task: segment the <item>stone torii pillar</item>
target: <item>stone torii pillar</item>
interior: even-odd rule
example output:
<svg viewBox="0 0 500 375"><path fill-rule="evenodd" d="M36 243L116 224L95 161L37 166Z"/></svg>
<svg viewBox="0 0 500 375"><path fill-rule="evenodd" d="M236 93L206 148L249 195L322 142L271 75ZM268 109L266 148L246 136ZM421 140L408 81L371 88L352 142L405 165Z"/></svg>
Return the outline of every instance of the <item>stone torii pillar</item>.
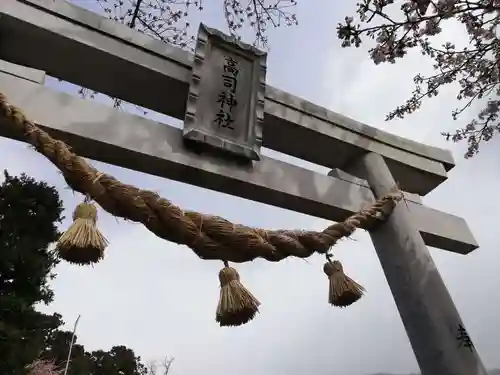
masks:
<svg viewBox="0 0 500 375"><path fill-rule="evenodd" d="M388 222L373 232L371 236L423 375L486 375L485 370L425 245L466 255L478 247L466 223L462 218L427 207L419 200L446 180L448 171L454 166L453 156L447 151L395 136L343 116L265 84L265 66L259 57L240 61L246 77L253 77L252 82L239 82L238 103L252 103L253 119L245 113L241 122L260 125L244 132L237 128L225 149L254 160L253 164L245 166L237 165L231 160L189 151L182 142L185 137L219 146L228 141L199 132L196 122L203 123L203 113L213 115L213 103L204 104L201 96L217 94L230 77L204 72L203 67L222 69L222 55L210 56L209 34L219 34L207 28L198 40L197 53L192 55L62 0L0 0L0 60L0 89L17 105L21 107L45 129L68 143L82 156L310 215L340 222L349 215L362 209L400 182L406 201L398 204ZM45 73L185 121L183 130L54 91L42 85ZM259 154L260 142L266 147L329 168L340 168L368 182L352 181L348 178L329 176ZM0 126L0 137L17 138ZM203 83L202 77L213 77L213 85ZM162 88L162 96L151 87ZM235 67L226 65L228 73Z"/></svg>
<svg viewBox="0 0 500 375"><path fill-rule="evenodd" d="M450 295L420 234L415 228L410 218L405 202L401 201L397 205L386 223L370 233L375 248L421 370L422 375L486 375L487 373L473 345ZM366 179L375 197L380 197L390 192L396 183L383 157L374 153L367 153L352 165L349 171L358 177Z"/></svg>

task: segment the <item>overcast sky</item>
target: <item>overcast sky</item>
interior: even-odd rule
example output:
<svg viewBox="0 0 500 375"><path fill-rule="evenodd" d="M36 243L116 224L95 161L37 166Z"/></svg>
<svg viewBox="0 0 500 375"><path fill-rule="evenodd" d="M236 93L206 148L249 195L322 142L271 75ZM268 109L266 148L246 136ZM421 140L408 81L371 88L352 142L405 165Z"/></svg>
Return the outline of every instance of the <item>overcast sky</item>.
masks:
<svg viewBox="0 0 500 375"><path fill-rule="evenodd" d="M78 341L89 350L120 345L129 346L145 359L160 359L164 356L176 356L171 374L194 375L202 372L206 374L275 375L361 375L379 372L417 372L418 367L369 236L362 232L356 233L353 241L343 241L334 249L348 273L366 287L368 292L362 300L347 309L332 309L327 303L327 280L322 270L323 258L318 256L305 261L290 259L277 264L260 261L236 266L244 283L262 302L261 312L253 322L240 328L219 328L214 319L219 293L218 273L221 262L199 260L189 249L171 244L157 238L140 225L127 223L100 211L99 227L110 241L105 260L93 268L81 268L62 263L57 269L58 276L53 283L56 297L54 303L44 310L61 312L70 330L78 314L82 315L78 329ZM300 25L292 29L282 29L271 32L267 83L371 125L417 141L452 149L457 162L446 183L424 198L425 204L466 218L481 247L467 257L432 249L432 254L485 365L489 368L500 367L499 346L500 272L494 276L499 265L497 223L500 216L498 150L500 138L483 147L479 155L470 161L463 160L464 145L446 143L438 133L456 126L449 115L456 105L453 89L444 91L439 98L425 104L419 112L402 121L386 123L383 116L412 92L412 76L420 69L430 69L430 62L415 54L394 66L374 66L367 56L366 47L356 51L341 49L334 29L343 16L354 13L355 1L301 0L297 9ZM256 227L320 229L328 225L326 221L100 163L94 162L95 166L125 182L156 191L183 208L223 216L233 221ZM57 186L64 200L67 218L82 198L68 189L58 171L50 163L23 144L0 139L0 159L11 174L26 173ZM217 7L208 6L200 18L211 26L224 29L220 0ZM450 24L441 38L464 38L461 28ZM92 0L78 0L78 4L98 11ZM326 168L300 163L325 174ZM201 19L194 16L193 25Z"/></svg>

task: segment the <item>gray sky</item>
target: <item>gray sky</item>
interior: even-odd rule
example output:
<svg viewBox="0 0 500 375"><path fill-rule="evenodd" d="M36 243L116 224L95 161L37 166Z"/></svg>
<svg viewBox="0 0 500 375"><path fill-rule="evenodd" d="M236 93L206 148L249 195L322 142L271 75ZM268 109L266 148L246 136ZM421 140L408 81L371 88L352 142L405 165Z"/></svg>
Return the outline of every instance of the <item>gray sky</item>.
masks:
<svg viewBox="0 0 500 375"><path fill-rule="evenodd" d="M378 372L409 372L419 370L373 247L366 232L355 233L354 240L341 242L334 250L349 274L367 288L368 294L356 304L344 310L332 308L327 304L327 280L322 270L323 257L313 257L306 262L292 259L273 264L260 260L237 267L244 283L262 302L261 314L247 326L229 329L219 328L213 319L220 291L217 276L221 262L199 260L188 248L173 245L157 238L140 225L127 223L101 211L99 226L110 242L105 260L93 268L81 268L63 263L57 269L58 276L53 283L56 296L54 303L43 310L61 312L69 330L78 314L82 314L78 330L79 341L89 350L120 345L128 345L146 360L175 355L172 374L230 374L237 370L240 375L311 375L360 375ZM374 66L367 58L366 47L359 50L340 49L334 28L344 16L354 13L355 2L308 0L298 6L299 28L273 30L270 39L271 48L268 61L268 83L274 86L376 127L422 142L452 149L458 165L449 175L450 179L423 200L429 206L465 217L482 248L466 257L433 249L432 254L481 356L487 368L500 367L498 354L500 295L497 291L500 279L495 270L500 261L495 221L500 213L500 202L495 199L500 182L500 171L497 165L499 138L484 146L478 156L468 162L461 158L466 147L445 142L438 133L455 127L449 112L456 107L453 90L444 90L439 98L426 103L418 113L402 121L384 123L384 116L411 93L413 75L420 69L430 69L430 62L415 54L394 66ZM128 183L154 190L183 208L219 215L243 224L258 227L320 229L328 225L326 221L100 163L93 162L96 167ZM54 166L23 144L0 139L0 159L12 174L24 172L57 186L64 200L67 218L82 198L68 189ZM221 7L208 7L200 18L213 27L223 28ZM442 39L464 40L459 26L448 24ZM92 0L78 0L78 4L97 10ZM266 151L268 155L296 163L294 159ZM327 169L300 162L304 166L322 172ZM60 89L73 90L67 86L52 83ZM201 19L193 17L194 25Z"/></svg>

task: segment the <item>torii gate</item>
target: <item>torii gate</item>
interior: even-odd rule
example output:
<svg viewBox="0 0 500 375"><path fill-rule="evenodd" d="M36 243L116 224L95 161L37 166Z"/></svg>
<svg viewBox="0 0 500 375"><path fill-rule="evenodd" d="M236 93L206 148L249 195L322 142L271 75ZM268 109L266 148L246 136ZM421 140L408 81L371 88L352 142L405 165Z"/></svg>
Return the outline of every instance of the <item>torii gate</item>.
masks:
<svg viewBox="0 0 500 375"><path fill-rule="evenodd" d="M261 104L263 127L262 142L264 146L333 169L327 176L276 160L258 155L258 143L255 164L236 164L231 159L193 153L183 142L182 130L43 87L45 73L182 120L186 114L186 102L192 87L193 55L61 0L0 0L0 60L0 90L49 133L66 142L80 155L104 162L230 194L334 221L341 221L387 193L397 181L405 196L405 202L397 204L389 220L370 234L423 375L487 375L474 346L461 344L461 336L468 336L463 323L425 245L467 255L478 247L465 221L461 218L426 207L419 199L445 181L454 162L450 152L404 139L362 124L269 86L265 87L265 99ZM18 138L0 125L0 137ZM168 92L157 93L152 87L168 88ZM257 128L255 138L261 135Z"/></svg>

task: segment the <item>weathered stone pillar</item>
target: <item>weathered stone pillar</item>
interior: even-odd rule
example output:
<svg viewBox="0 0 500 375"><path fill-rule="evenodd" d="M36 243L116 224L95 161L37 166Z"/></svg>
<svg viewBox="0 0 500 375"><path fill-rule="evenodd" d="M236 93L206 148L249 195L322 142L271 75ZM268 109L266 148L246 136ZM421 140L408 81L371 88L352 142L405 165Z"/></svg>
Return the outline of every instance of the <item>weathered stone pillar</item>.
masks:
<svg viewBox="0 0 500 375"><path fill-rule="evenodd" d="M405 202L401 201L397 205L388 221L370 234L401 317L423 375L486 375L485 369L478 354L471 341L451 297L421 236L411 221ZM383 157L374 153L368 153L353 165L348 172L367 180L376 198L386 195L396 183Z"/></svg>

